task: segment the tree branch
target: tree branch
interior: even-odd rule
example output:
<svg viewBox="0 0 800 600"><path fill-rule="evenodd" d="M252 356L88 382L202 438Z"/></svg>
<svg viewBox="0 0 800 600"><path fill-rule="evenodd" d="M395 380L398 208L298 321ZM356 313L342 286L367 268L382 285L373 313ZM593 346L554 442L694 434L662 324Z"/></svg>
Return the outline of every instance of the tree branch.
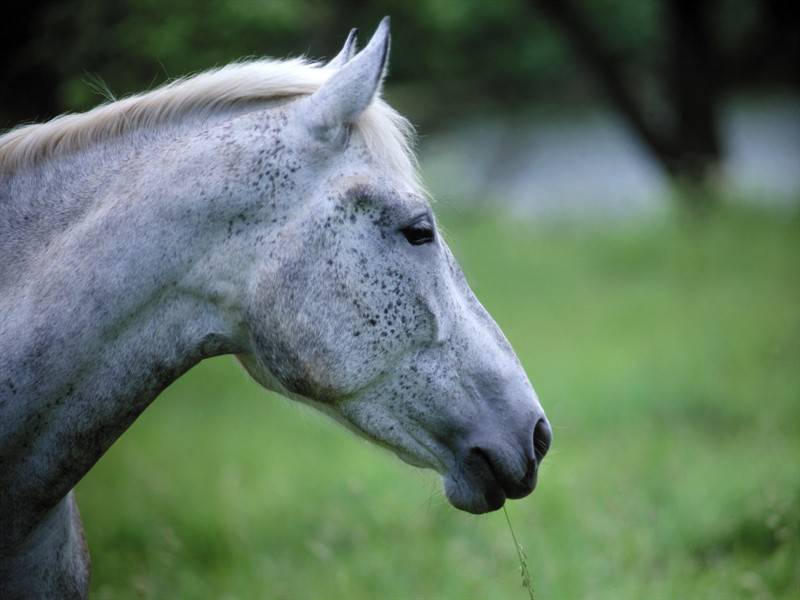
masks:
<svg viewBox="0 0 800 600"><path fill-rule="evenodd" d="M529 0L531 4L542 9L545 14L553 21L569 40L578 56L635 130L647 146L671 174L675 174L677 168L676 157L678 153L671 139L659 132L647 119L644 112L624 79L616 61L580 11L571 0Z"/></svg>

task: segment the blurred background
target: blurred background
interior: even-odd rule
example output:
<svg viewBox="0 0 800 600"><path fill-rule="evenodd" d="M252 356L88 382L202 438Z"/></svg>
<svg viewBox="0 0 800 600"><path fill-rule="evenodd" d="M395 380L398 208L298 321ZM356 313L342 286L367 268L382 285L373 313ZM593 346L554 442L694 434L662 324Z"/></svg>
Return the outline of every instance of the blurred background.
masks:
<svg viewBox="0 0 800 600"><path fill-rule="evenodd" d="M413 0L376 2L305 0L47 0L20 4L0 25L0 129L94 106L106 98L147 90L173 78L249 56L332 58L354 25L365 42L383 14L392 15L393 47L386 97L418 126L422 172L435 197L440 223L473 288L506 333L527 369L554 426L555 438L534 495L508 507L527 555L537 598L800 598L800 13L790 0ZM77 489L94 563L94 598L524 598L515 549L501 514L472 517L447 506L435 475L413 470L313 413L259 390L230 358L204 362L168 390L115 445Z"/></svg>

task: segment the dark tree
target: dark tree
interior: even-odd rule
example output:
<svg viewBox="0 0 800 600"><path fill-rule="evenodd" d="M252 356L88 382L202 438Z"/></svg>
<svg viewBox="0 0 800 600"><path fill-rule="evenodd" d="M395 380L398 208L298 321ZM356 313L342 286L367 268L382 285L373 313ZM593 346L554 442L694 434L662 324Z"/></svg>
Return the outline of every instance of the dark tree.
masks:
<svg viewBox="0 0 800 600"><path fill-rule="evenodd" d="M2 77L0 88L0 131L15 124L18 115L27 115L29 119L48 117L57 113L59 105L57 94L59 80L57 72L49 61L39 54L37 47L30 43L36 30L42 27L41 18L48 8L57 2L51 1L18 3L14 9L15 15L0 20L0 73Z"/></svg>
<svg viewBox="0 0 800 600"><path fill-rule="evenodd" d="M730 85L756 82L767 72L769 78L795 83L799 54L797 13L787 0L763 0L758 7L758 23L736 48L723 49L717 32L719 1L661 0L662 26L661 69L652 71L664 110L654 109L625 74L624 63L610 49L609 43L599 32L584 5L574 0L529 0L535 8L540 8L567 40L577 57L594 77L599 86L670 175L684 183L705 188L712 182L722 157L719 129L721 102ZM689 196L696 201L711 198L707 193Z"/></svg>

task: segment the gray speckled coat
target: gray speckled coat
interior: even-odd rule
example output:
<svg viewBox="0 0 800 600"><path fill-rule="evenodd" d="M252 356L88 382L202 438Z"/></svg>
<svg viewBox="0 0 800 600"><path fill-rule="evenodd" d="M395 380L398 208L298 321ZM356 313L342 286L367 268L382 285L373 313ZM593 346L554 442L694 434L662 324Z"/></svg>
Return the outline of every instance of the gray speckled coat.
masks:
<svg viewBox="0 0 800 600"><path fill-rule="evenodd" d="M369 108L380 86L388 53L388 21L383 22L365 50L352 58L352 35L338 60L343 66L314 93L293 100L222 106L211 113L187 114L170 125L134 130L0 177L0 596L4 598L83 598L88 590L89 561L72 487L163 389L204 357L233 353L262 385L314 406L415 465L436 469L443 477L447 497L456 507L477 513L499 508L507 497L523 497L534 488L538 463L549 446L550 428L527 377L502 333L473 295L435 225L428 201L410 181L374 152L356 123Z"/></svg>

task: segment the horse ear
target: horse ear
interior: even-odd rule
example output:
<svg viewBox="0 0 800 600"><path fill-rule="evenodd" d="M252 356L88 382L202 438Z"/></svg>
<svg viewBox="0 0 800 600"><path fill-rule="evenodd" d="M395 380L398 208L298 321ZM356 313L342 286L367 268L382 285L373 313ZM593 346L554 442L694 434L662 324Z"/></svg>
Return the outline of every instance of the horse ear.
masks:
<svg viewBox="0 0 800 600"><path fill-rule="evenodd" d="M384 75L388 59L390 39L390 26L389 17L384 17L366 47L337 71L315 93L303 100L302 110L306 125L313 134L321 139L330 139L336 136L343 126L353 123L357 118L369 105L379 91Z"/></svg>
<svg viewBox="0 0 800 600"><path fill-rule="evenodd" d="M338 69L345 65L356 53L357 45L357 38L358 28L352 28L349 33L340 52L326 64L326 68Z"/></svg>

